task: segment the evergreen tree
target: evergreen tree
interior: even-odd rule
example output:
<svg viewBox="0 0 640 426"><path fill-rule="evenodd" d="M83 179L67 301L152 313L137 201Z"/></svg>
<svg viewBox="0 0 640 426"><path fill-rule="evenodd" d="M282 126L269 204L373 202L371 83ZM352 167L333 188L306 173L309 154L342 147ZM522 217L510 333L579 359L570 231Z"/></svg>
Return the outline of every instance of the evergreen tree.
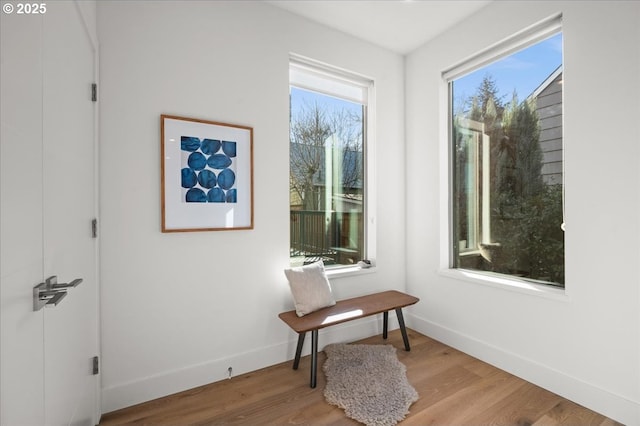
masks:
<svg viewBox="0 0 640 426"><path fill-rule="evenodd" d="M504 107L501 99L499 96L499 89L494 79L490 74L486 74L480 84L480 85L471 99L471 104L469 110L468 119L485 123L485 128L489 131L493 130L500 121Z"/></svg>
<svg viewBox="0 0 640 426"><path fill-rule="evenodd" d="M526 198L537 194L543 189L542 168L542 153L539 142L540 129L538 115L530 100L520 103L515 91L511 102L505 109L503 116L502 125L504 133L503 148L509 151L514 172L511 190L517 198Z"/></svg>

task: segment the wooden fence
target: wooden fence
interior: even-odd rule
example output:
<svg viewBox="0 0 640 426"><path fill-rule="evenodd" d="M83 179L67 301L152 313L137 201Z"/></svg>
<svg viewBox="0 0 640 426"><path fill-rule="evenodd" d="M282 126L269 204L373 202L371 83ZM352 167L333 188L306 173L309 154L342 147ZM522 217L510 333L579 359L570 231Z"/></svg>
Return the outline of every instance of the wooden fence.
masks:
<svg viewBox="0 0 640 426"><path fill-rule="evenodd" d="M363 216L360 212L337 212L290 210L290 256L304 256L307 264L321 259L328 264L334 263L343 264L354 263L362 258L361 249L364 243ZM352 226L358 227L357 232L352 232ZM355 242L351 235L356 235Z"/></svg>

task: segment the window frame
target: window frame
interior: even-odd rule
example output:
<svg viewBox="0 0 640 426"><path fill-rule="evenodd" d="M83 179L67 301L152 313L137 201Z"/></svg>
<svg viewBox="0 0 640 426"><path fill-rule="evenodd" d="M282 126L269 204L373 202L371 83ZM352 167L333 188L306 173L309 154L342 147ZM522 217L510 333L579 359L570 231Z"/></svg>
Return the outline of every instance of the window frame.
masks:
<svg viewBox="0 0 640 426"><path fill-rule="evenodd" d="M327 96L331 96L351 102L361 102L363 106L363 239L362 253L364 258L371 262L371 267L363 268L356 264L352 265L326 265L326 272L329 277L336 278L357 274L374 272L376 264L376 233L375 218L376 208L375 157L375 79L348 70L330 65L298 54L290 53L289 58L289 91L293 85L300 89L312 91ZM313 79L323 79L330 84L324 89L318 89L314 84ZM348 95L341 94L340 89L348 86L361 88L360 94L350 90ZM309 79L301 79L293 75L297 70L308 73Z"/></svg>
<svg viewBox="0 0 640 426"><path fill-rule="evenodd" d="M440 254L438 275L458 280L545 298L563 301L570 301L566 278L564 287L553 286L548 283L526 278L521 278L511 275L494 273L489 271L473 270L456 267L456 249L455 244L459 244L454 227L455 222L454 197L455 176L453 139L453 112L451 107L453 100L453 88L452 81L563 31L562 24L562 14L558 13L536 23L490 46L442 71L440 90L440 129L439 133L440 147L440 155L439 159L441 175L440 186ZM564 197L564 178L563 180L563 199Z"/></svg>

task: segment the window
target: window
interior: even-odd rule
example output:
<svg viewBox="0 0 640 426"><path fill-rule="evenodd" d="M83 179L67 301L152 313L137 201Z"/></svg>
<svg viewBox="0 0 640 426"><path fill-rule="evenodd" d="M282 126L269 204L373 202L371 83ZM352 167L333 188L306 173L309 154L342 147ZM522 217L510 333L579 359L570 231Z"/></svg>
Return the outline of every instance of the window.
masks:
<svg viewBox="0 0 640 426"><path fill-rule="evenodd" d="M556 17L529 29L517 36L484 52L444 73L449 85L450 113L449 117L451 176L451 267L502 274L564 288L564 259L562 97L563 72L560 18Z"/></svg>
<svg viewBox="0 0 640 426"><path fill-rule="evenodd" d="M366 182L367 122L368 100L372 82L355 75L295 57L291 59L290 66L290 257L292 265L301 265L323 260L326 266L352 265L367 257L367 215Z"/></svg>

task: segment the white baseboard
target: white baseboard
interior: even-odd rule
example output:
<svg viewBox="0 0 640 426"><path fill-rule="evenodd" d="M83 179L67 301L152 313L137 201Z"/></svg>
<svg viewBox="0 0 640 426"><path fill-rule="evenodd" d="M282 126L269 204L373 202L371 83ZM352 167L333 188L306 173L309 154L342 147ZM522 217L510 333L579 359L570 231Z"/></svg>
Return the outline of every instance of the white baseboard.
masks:
<svg viewBox="0 0 640 426"><path fill-rule="evenodd" d="M193 365L102 389L102 412L106 413L123 408L215 382L228 379L228 367L232 366L234 376L257 370L293 359L297 343L297 335L292 330L287 341L197 365ZM350 342L377 334L382 332L382 323L381 316L375 316L319 330L319 352L328 344L340 342ZM389 317L389 331L398 328L397 320L393 312ZM306 338L302 354L304 356L310 354L310 344L311 338L309 333ZM291 374L300 374L300 380L309 381L309 372L299 370Z"/></svg>
<svg viewBox="0 0 640 426"><path fill-rule="evenodd" d="M541 387L626 425L640 425L640 403L615 394L527 358L518 355L505 350L407 312L408 321L412 329L481 360Z"/></svg>

